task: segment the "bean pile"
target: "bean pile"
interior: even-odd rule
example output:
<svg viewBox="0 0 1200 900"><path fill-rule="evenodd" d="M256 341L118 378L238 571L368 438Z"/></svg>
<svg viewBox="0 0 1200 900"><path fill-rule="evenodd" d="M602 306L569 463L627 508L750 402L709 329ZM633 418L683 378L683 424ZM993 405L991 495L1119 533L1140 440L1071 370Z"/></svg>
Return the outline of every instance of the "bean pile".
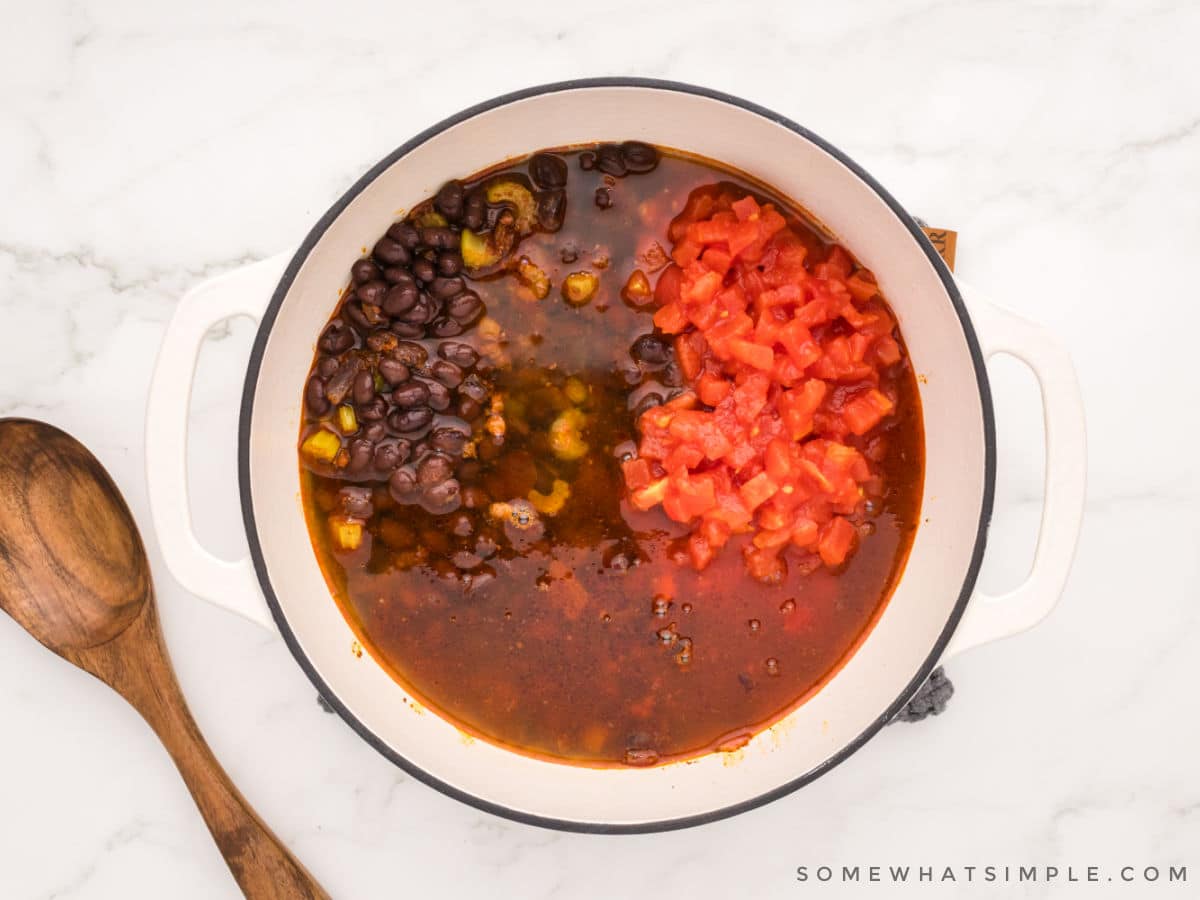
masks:
<svg viewBox="0 0 1200 900"><path fill-rule="evenodd" d="M367 256L351 265L349 287L318 341L318 352L304 390L306 425L301 444L302 460L317 475L350 483L340 491L339 518L331 519L337 545L354 550L380 496L366 486L385 483L392 501L417 505L434 515L453 512L463 505L462 463L480 450L494 458L504 443L503 419L492 402L492 364L504 358L483 359L475 345L453 339L476 331L488 312L472 281L513 273L540 299L550 290L545 273L518 252L520 241L534 232L554 233L564 225L569 167L559 155L541 152L529 158L527 174L511 170L467 184L454 179L386 231ZM613 178L654 169L658 152L643 143L604 144L579 156L581 169L596 168ZM573 303L587 302L594 290L594 276L575 274L563 281L564 298ZM578 294L580 278L592 279L585 294ZM661 395L648 393L643 408Z"/></svg>

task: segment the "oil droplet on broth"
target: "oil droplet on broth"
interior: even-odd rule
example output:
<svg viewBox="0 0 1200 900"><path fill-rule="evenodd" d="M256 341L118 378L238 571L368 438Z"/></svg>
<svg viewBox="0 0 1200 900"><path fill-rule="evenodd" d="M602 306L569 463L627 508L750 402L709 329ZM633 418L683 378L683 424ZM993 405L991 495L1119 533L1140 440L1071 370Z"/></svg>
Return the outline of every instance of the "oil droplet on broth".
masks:
<svg viewBox="0 0 1200 900"><path fill-rule="evenodd" d="M772 656L765 661L765 668L768 675L776 678L780 673L780 669L778 660Z"/></svg>

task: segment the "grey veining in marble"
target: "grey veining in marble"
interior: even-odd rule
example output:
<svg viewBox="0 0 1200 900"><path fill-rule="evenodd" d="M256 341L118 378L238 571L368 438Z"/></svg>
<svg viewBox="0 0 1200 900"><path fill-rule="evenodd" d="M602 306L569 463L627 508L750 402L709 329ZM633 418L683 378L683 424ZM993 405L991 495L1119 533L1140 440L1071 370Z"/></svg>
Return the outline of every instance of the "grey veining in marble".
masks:
<svg viewBox="0 0 1200 900"><path fill-rule="evenodd" d="M147 530L168 643L196 715L217 754L259 810L337 897L612 898L650 895L757 898L856 895L852 888L795 883L798 864L1192 865L1189 886L1157 885L1154 895L1186 897L1200 876L1200 728L1193 686L1200 682L1200 541L1196 353L1200 315L1194 267L1200 240L1200 4L1149 0L1050 2L724 2L496 3L70 2L3 2L0 21L0 413L42 417L82 437L110 469L148 529L142 456L143 404L157 344L180 294L203 279L290 246L359 174L407 137L462 106L526 85L584 75L631 73L707 84L774 108L839 144L925 219L960 229L959 272L996 299L1056 330L1075 356L1088 406L1091 477L1088 512L1074 572L1059 610L1031 633L963 655L950 668L959 693L947 714L917 726L889 728L849 762L796 795L735 819L681 833L620 838L556 834L496 819L447 799L401 773L315 704L314 691L279 640L185 593L169 579ZM237 892L165 754L130 708L0 619L0 896L18 898L234 898ZM198 529L214 548L232 557L245 550L235 493L235 411L253 326L231 321L207 341L193 401L192 471ZM1001 466L995 522L982 584L998 591L1026 570L1039 508L1041 427L1033 379L1015 362L994 363ZM1142 896L1143 887L1112 884L1023 887L1022 896ZM1001 896L996 888L939 888L938 896ZM441 52L440 30L451 29L456 56Z"/></svg>

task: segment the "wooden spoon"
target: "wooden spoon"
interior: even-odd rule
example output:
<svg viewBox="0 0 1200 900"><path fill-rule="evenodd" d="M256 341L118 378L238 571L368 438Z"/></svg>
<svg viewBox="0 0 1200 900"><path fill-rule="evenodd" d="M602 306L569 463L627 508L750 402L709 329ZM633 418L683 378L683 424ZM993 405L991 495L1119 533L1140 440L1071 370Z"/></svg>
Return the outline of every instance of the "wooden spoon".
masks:
<svg viewBox="0 0 1200 900"><path fill-rule="evenodd" d="M131 703L158 734L184 779L236 881L248 898L328 898L326 893L257 816L217 762L190 715L173 672L159 626L148 562L138 529L118 489L100 463L76 440L53 426L27 420L4 419L0 421L0 606L46 647L105 682Z"/></svg>

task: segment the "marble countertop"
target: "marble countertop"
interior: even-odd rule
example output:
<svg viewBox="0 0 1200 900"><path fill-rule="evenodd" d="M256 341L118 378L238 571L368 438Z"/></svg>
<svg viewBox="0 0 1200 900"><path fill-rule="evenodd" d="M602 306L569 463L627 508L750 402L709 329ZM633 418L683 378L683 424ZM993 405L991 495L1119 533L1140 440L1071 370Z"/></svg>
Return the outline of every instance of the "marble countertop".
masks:
<svg viewBox="0 0 1200 900"><path fill-rule="evenodd" d="M0 53L0 414L45 418L87 441L119 482L145 532L155 570L167 642L196 717L217 755L259 811L336 897L727 897L842 896L854 886L796 884L797 865L1192 865L1190 885L1156 885L1155 895L1186 896L1200 877L1200 719L1196 715L1200 585L1195 357L1200 315L1190 264L1200 243L1200 69L1195 52L1200 6L1182 2L943 3L915 0L845 4L758 3L747 24L733 3L596 3L568 15L560 2L349 5L46 1L5 17ZM1090 490L1078 560L1059 609L1033 632L959 656L950 667L958 692L945 716L887 730L843 766L796 794L734 819L679 833L617 838L556 833L501 820L454 802L403 774L317 705L314 690L279 640L181 590L162 566L146 506L142 442L146 388L159 340L181 293L203 279L294 245L317 216L367 167L417 131L465 105L529 84L595 74L639 74L707 84L779 110L844 148L925 219L960 230L958 271L998 300L1054 329L1074 354L1089 411ZM167 756L131 708L0 619L0 896L18 898L237 897L237 891ZM231 558L245 551L235 490L235 410L253 325L240 319L212 334L201 359L192 412L191 470L197 527L210 546ZM1018 582L1027 568L1040 507L1041 425L1034 380L1016 362L993 364L1000 444L996 514L982 584L993 591ZM1139 885L1025 885L1024 896L1139 896ZM941 885L939 896L993 896L994 886Z"/></svg>

